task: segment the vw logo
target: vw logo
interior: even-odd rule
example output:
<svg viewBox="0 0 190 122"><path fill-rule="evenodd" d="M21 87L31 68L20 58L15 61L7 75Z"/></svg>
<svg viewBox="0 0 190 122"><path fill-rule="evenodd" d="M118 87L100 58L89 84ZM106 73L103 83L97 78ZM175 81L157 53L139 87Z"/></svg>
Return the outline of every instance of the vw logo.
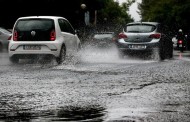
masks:
<svg viewBox="0 0 190 122"><path fill-rule="evenodd" d="M36 32L35 31L31 31L31 35L34 36L36 35Z"/></svg>

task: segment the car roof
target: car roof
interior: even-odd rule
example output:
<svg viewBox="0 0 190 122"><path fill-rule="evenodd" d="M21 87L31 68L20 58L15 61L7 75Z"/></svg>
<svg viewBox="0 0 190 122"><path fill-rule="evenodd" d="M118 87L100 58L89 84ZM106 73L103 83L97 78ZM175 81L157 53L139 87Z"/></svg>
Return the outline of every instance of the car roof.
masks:
<svg viewBox="0 0 190 122"><path fill-rule="evenodd" d="M128 23L127 25L140 24L146 24L157 25L161 23L158 22L130 22L132 23Z"/></svg>
<svg viewBox="0 0 190 122"><path fill-rule="evenodd" d="M56 19L60 18L68 20L66 18L59 16L24 16L26 17L21 17L17 19L27 19L34 18L38 18L51 19Z"/></svg>

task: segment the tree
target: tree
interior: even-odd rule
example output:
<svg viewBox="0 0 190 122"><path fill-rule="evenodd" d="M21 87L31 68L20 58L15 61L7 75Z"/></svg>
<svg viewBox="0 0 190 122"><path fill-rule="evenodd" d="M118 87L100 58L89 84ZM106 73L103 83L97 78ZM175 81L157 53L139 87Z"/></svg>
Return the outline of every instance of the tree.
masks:
<svg viewBox="0 0 190 122"><path fill-rule="evenodd" d="M65 1L57 0L12 0L2 0L0 4L5 5L13 4L13 6L9 8L10 13L8 14L4 14L0 16L0 26L3 26L7 28L12 28L14 23L16 19L22 16L36 16L45 15L50 16L48 15L57 16L62 16L68 18L74 26L79 27L81 26L81 21L83 21L84 17L84 11L88 10L90 13L91 23L93 23L95 10L97 10L98 14L98 23L100 23L107 19L107 21L111 22L112 23L125 23L131 21L133 21L126 11L127 11L130 4L128 4L135 0L126 0L126 4L123 4L121 7L118 2L116 2L113 0L63 0ZM86 4L86 9L84 10L81 9L81 5L82 3Z"/></svg>
<svg viewBox="0 0 190 122"><path fill-rule="evenodd" d="M190 25L189 20L190 22L190 17L187 15L190 15L190 1L188 0L142 0L142 3L139 4L139 7L140 13L142 17L142 21L157 21L163 23L163 24L168 26L169 29L170 27L170 31L175 31L179 29L179 28L183 28L185 30L189 30Z"/></svg>

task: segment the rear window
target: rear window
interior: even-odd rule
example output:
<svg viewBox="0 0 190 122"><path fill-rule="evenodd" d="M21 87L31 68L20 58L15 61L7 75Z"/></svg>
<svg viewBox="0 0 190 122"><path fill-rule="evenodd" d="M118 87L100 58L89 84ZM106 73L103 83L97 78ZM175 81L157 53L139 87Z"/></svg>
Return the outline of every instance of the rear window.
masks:
<svg viewBox="0 0 190 122"><path fill-rule="evenodd" d="M130 25L126 26L125 31L126 32L139 33L144 33L153 32L156 28L157 27L153 25L143 24L133 24L135 25Z"/></svg>
<svg viewBox="0 0 190 122"><path fill-rule="evenodd" d="M51 32L55 30L54 21L55 20L49 19L22 19L18 21L15 28L18 38L17 41L51 41L50 38ZM32 35L32 32L34 32L34 35Z"/></svg>
<svg viewBox="0 0 190 122"><path fill-rule="evenodd" d="M53 20L51 19L22 19L18 21L16 26L16 30L23 31L39 30L49 30L53 28L54 26Z"/></svg>

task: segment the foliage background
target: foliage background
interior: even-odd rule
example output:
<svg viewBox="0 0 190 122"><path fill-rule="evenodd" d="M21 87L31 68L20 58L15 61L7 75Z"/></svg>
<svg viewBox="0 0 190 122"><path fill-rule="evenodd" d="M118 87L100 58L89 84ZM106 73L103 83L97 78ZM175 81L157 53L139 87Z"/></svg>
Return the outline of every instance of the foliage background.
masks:
<svg viewBox="0 0 190 122"><path fill-rule="evenodd" d="M97 24L108 24L106 23L119 24L128 22L133 21L133 20L130 15L127 14L128 7L132 0L127 0L130 1L126 3L121 6L120 6L118 2L116 2L113 0L1 0L1 6L4 6L2 12L4 12L5 13L0 16L0 26L2 26L6 28L12 28L14 23L16 19L22 16L36 16L45 15L62 16L67 18L74 26L78 28L79 27L84 26L84 12L89 10L90 14L90 21L93 26L95 15L95 10L97 10ZM86 4L86 8L84 9L81 8L81 4ZM8 7L6 6L10 6L11 3L12 7Z"/></svg>
<svg viewBox="0 0 190 122"><path fill-rule="evenodd" d="M126 2L121 5L115 0L1 0L1 7L0 26L7 28L12 28L14 23L18 17L25 16L36 16L45 15L62 16L67 18L76 28L80 28L85 26L84 23L84 12L89 10L90 14L90 20L91 26L94 26L95 10L97 10L97 27L109 26L113 28L116 26L119 26L133 21L132 17L127 13L130 6L136 0L126 0ZM141 14L142 21L156 21L161 23L165 25L167 30L173 34L180 28L186 32L190 32L190 0L144 0L138 5L139 11L140 16ZM87 4L85 9L81 9L81 3Z"/></svg>
<svg viewBox="0 0 190 122"><path fill-rule="evenodd" d="M139 13L141 16L142 17L142 21L157 21L162 23L167 26L168 30L172 33L176 33L178 30L180 28L184 30L184 32L189 33L190 29L190 0L142 0L142 2L143 3L139 4Z"/></svg>

